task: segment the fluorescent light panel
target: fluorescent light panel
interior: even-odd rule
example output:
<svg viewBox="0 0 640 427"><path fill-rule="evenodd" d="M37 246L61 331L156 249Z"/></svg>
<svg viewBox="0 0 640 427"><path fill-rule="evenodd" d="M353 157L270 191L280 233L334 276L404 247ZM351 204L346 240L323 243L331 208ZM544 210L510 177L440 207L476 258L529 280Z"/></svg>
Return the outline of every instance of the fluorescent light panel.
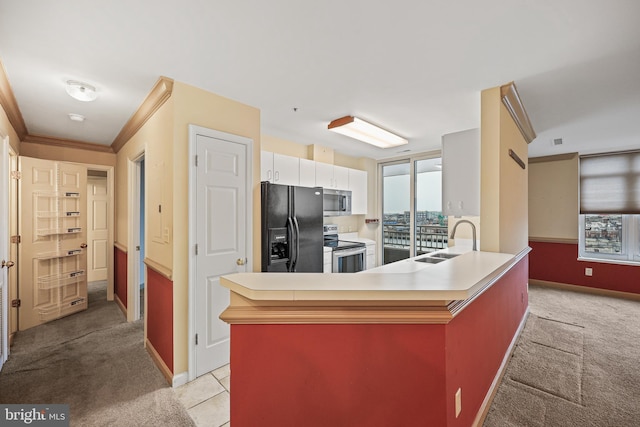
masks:
<svg viewBox="0 0 640 427"><path fill-rule="evenodd" d="M346 116L339 119L334 120L328 125L328 129L344 135L381 148L388 148L408 144L408 140L360 119L352 116Z"/></svg>

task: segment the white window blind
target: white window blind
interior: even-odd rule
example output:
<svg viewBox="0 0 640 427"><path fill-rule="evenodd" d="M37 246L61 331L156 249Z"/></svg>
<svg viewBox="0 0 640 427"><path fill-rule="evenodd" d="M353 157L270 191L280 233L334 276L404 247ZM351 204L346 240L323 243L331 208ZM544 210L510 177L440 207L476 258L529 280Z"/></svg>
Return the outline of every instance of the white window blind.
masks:
<svg viewBox="0 0 640 427"><path fill-rule="evenodd" d="M584 156L580 156L580 214L640 214L640 151L630 151L615 153Z"/></svg>

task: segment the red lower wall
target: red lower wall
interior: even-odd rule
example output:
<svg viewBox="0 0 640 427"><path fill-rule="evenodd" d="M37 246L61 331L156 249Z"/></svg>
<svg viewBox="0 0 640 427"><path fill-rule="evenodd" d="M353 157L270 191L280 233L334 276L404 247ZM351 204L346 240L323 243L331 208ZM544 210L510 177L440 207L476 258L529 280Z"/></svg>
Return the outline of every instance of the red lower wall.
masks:
<svg viewBox="0 0 640 427"><path fill-rule="evenodd" d="M115 280L114 287L114 291L118 298L125 308L127 307L127 253L114 246L114 266L115 272L114 276Z"/></svg>
<svg viewBox="0 0 640 427"><path fill-rule="evenodd" d="M447 380L447 426L467 427L472 424L492 383L498 372L506 352L516 333L528 306L528 294L527 289L529 265L526 257L501 278L501 279L458 315L447 326L446 342ZM462 398L462 410L458 418L455 417L455 393L460 387Z"/></svg>
<svg viewBox="0 0 640 427"><path fill-rule="evenodd" d="M514 269L478 298L447 325L333 324L321 325L231 325L231 363L233 367L231 403L231 419L235 427L254 426L437 426L470 426L488 391L527 307L526 291L528 265L525 257ZM453 398L458 386L463 389L463 410L459 418L455 418Z"/></svg>
<svg viewBox="0 0 640 427"><path fill-rule="evenodd" d="M173 349L173 282L164 276L147 267L146 287L147 299L147 338L172 373L174 368Z"/></svg>
<svg viewBox="0 0 640 427"><path fill-rule="evenodd" d="M531 248L530 259L530 278L538 280L631 293L640 293L640 266L596 262L590 261L578 261L578 245L574 244L539 242L528 242ZM593 271L593 276L585 276L585 270L589 266Z"/></svg>

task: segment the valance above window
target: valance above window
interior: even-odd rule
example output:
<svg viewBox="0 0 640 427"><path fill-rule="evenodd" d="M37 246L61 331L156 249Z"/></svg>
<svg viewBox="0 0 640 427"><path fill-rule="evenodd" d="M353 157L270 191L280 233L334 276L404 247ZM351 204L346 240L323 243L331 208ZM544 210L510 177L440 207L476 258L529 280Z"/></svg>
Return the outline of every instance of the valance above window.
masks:
<svg viewBox="0 0 640 427"><path fill-rule="evenodd" d="M640 151L623 152L584 156L580 156L580 214L640 214Z"/></svg>

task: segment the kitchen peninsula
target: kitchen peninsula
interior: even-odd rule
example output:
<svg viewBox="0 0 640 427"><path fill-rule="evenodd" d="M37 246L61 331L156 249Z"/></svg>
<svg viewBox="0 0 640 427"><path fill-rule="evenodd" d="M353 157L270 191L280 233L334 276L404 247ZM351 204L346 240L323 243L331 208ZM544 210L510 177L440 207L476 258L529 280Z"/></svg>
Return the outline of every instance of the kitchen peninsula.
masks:
<svg viewBox="0 0 640 427"><path fill-rule="evenodd" d="M260 425L351 426L355 425L378 426L468 426L479 422L511 348L524 322L527 312L528 248L517 254L470 251L460 254L455 247L440 252L448 255L436 264L405 260L356 274L332 274L242 273L222 277L221 284L231 290L230 306L219 317L231 325L231 366L232 372L231 419L236 427Z"/></svg>

